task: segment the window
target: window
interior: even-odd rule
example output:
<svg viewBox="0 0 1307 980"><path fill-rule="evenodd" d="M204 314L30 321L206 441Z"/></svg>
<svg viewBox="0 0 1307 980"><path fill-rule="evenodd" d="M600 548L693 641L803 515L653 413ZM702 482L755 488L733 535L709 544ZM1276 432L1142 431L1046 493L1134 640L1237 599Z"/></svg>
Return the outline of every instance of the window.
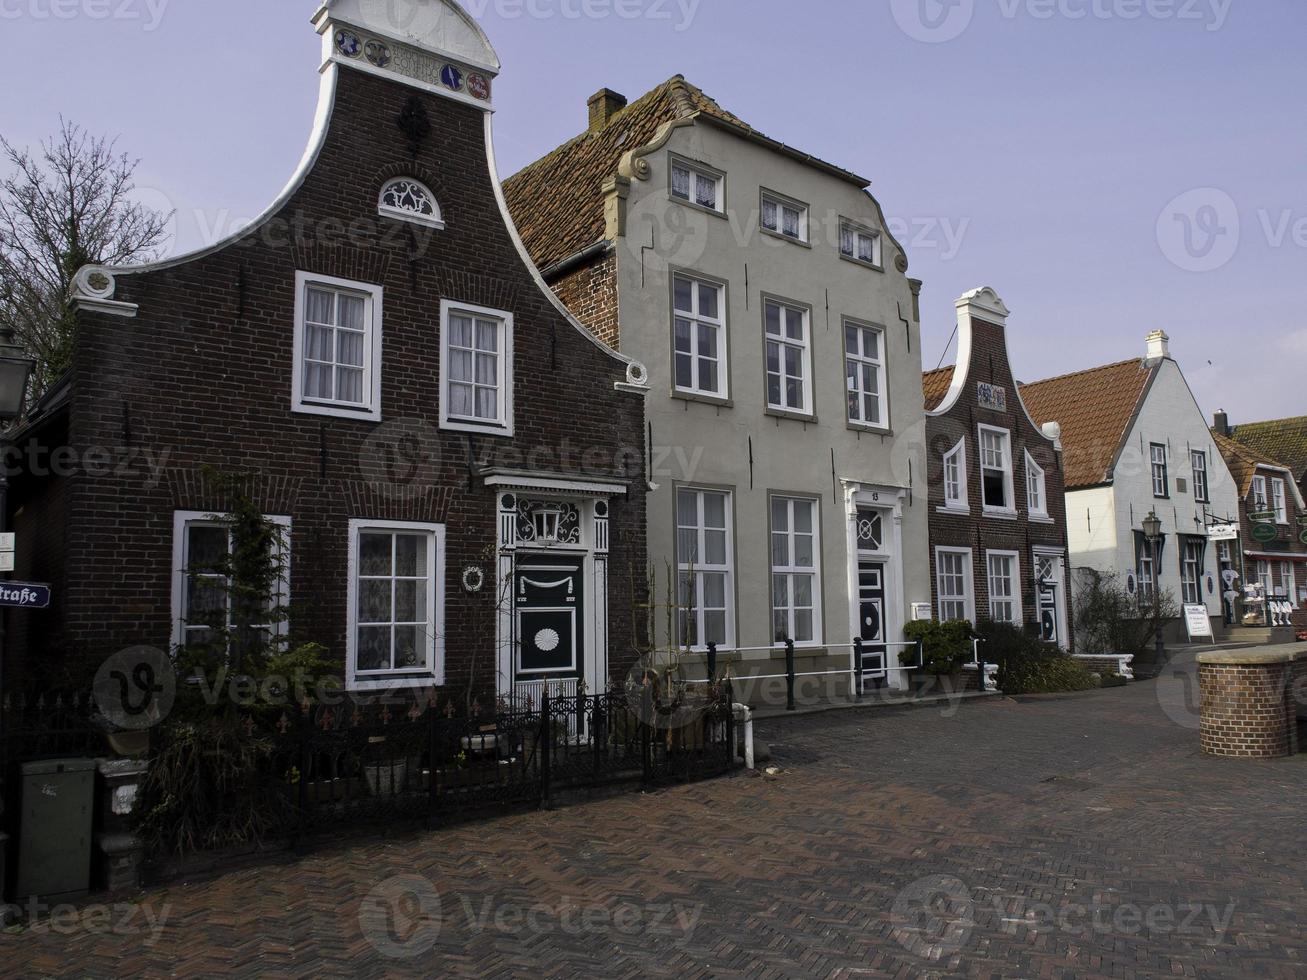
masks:
<svg viewBox="0 0 1307 980"><path fill-rule="evenodd" d="M1135 531L1136 547L1136 569L1139 581L1139 598L1141 603L1152 603L1154 586L1160 582L1161 560L1165 550L1165 534L1159 538L1155 555L1152 544L1142 531Z"/></svg>
<svg viewBox="0 0 1307 980"><path fill-rule="evenodd" d="M1262 588L1264 596L1268 599L1273 598L1274 594L1273 577L1272 565L1269 561L1263 560L1258 560L1256 564L1256 572L1258 581Z"/></svg>
<svg viewBox="0 0 1307 980"><path fill-rule="evenodd" d="M1272 494L1271 501L1271 508L1274 512L1276 523L1283 525L1288 524L1288 517L1286 495L1286 485L1285 480L1277 478L1271 481Z"/></svg>
<svg viewBox="0 0 1307 980"><path fill-rule="evenodd" d="M725 352L724 287L677 274L673 279L674 307L674 369L676 391L719 397L727 397Z"/></svg>
<svg viewBox="0 0 1307 980"><path fill-rule="evenodd" d="M972 551L965 549L936 548L937 591L939 607L938 614L940 620L944 622L959 620L970 621L974 619L971 580Z"/></svg>
<svg viewBox="0 0 1307 980"><path fill-rule="evenodd" d="M967 497L965 436L943 458L943 470L945 501L945 508L963 511L970 510Z"/></svg>
<svg viewBox="0 0 1307 980"><path fill-rule="evenodd" d="M767 404L770 409L811 415L810 361L809 314L806 309L768 299L765 303Z"/></svg>
<svg viewBox="0 0 1307 980"><path fill-rule="evenodd" d="M395 178L385 183L379 196L378 211L381 215L428 226L437 229L444 229L441 212L434 195L425 185L411 178Z"/></svg>
<svg viewBox="0 0 1307 980"><path fill-rule="evenodd" d="M726 492L681 489L677 496L677 556L680 594L678 615L679 643L697 649L705 648L710 641L726 648L734 644L734 623L733 546L731 524L731 495Z"/></svg>
<svg viewBox="0 0 1307 980"><path fill-rule="evenodd" d="M380 420L380 392L382 287L300 272L296 277L293 397L293 411Z"/></svg>
<svg viewBox="0 0 1307 980"><path fill-rule="evenodd" d="M512 393L513 361L512 315L505 312L446 301L441 303L441 367L440 416L442 428L466 431L487 431L511 436L513 432Z"/></svg>
<svg viewBox="0 0 1307 980"><path fill-rule="evenodd" d="M232 543L230 528L225 515L183 511L174 514L173 562L174 576L172 602L174 627L173 642L181 648L212 642L214 628L233 629L237 624L230 607L231 580L228 574ZM289 600L290 521L289 517L266 517L279 531L273 558L277 566L278 578L276 591L266 621L250 624L271 636L284 634L286 630L284 612L279 611Z"/></svg>
<svg viewBox="0 0 1307 980"><path fill-rule="evenodd" d="M813 499L772 497L773 636L778 644L790 639L799 644L820 643L818 503Z"/></svg>
<svg viewBox="0 0 1307 980"><path fill-rule="evenodd" d="M1269 499L1267 491L1267 479L1263 476L1254 476L1252 483L1252 497L1254 510L1260 514L1269 510Z"/></svg>
<svg viewBox="0 0 1307 980"><path fill-rule="evenodd" d="M764 191L762 195L762 211L761 224L764 229L778 235L798 241L807 243L809 237L808 226L808 210L806 206Z"/></svg>
<svg viewBox="0 0 1307 980"><path fill-rule="evenodd" d="M1281 563L1281 580L1287 601L1296 609L1298 605L1296 594L1294 571L1294 567L1292 563L1286 561Z"/></svg>
<svg viewBox="0 0 1307 980"><path fill-rule="evenodd" d="M1030 515L1037 518L1048 518L1048 507L1045 471L1035 461L1028 451L1025 453L1027 492L1027 504Z"/></svg>
<svg viewBox="0 0 1307 980"><path fill-rule="evenodd" d="M1166 453L1166 447L1161 444L1151 444L1150 448L1153 492L1154 496L1158 498L1169 498L1169 482Z"/></svg>
<svg viewBox="0 0 1307 980"><path fill-rule="evenodd" d="M1022 618L1021 601L1019 591L1019 556L1015 553L991 551L987 553L989 604L990 620L1000 623L1019 624Z"/></svg>
<svg viewBox="0 0 1307 980"><path fill-rule="evenodd" d="M1193 490L1195 501L1199 503L1206 503L1210 501L1209 492L1209 484L1206 453L1202 451L1192 451Z"/></svg>
<svg viewBox="0 0 1307 980"><path fill-rule="evenodd" d="M982 501L984 510L1015 513L1010 446L1010 435L1008 431L982 425L979 429L979 437L982 483Z"/></svg>
<svg viewBox="0 0 1307 980"><path fill-rule="evenodd" d="M671 193L673 198L721 213L724 209L722 188L723 176L719 173L679 160L673 160L671 167Z"/></svg>
<svg viewBox="0 0 1307 980"><path fill-rule="evenodd" d="M1198 605L1203 603L1202 586L1202 573L1205 560L1205 543L1203 539L1183 538L1181 565L1181 588L1184 605Z"/></svg>
<svg viewBox="0 0 1307 980"><path fill-rule="evenodd" d="M847 220L842 220L840 227L840 254L845 258L879 268L881 264L881 237L878 233L859 226Z"/></svg>
<svg viewBox="0 0 1307 980"><path fill-rule="evenodd" d="M886 377L883 330L846 320L845 327L846 372L848 419L850 423L886 429L889 424L886 400Z"/></svg>
<svg viewBox="0 0 1307 980"><path fill-rule="evenodd" d="M348 690L374 690L418 683L443 684L443 629L445 529L443 525L351 520L350 525L347 660Z"/></svg>

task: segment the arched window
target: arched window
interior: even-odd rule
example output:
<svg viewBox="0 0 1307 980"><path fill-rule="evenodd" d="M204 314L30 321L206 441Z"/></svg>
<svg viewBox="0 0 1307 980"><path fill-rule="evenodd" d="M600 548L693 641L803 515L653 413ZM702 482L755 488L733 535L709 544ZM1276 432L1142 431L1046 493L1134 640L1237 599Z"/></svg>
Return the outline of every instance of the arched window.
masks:
<svg viewBox="0 0 1307 980"><path fill-rule="evenodd" d="M378 208L381 215L422 224L439 229L445 228L436 198L427 187L414 179L401 177L390 180L383 187L380 195Z"/></svg>

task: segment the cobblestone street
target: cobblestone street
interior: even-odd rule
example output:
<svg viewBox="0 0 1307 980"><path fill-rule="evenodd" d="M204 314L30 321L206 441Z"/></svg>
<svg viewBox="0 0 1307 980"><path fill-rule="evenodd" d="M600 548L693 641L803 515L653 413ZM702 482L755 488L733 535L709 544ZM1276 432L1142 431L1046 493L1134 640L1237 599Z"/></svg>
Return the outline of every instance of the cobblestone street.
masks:
<svg viewBox="0 0 1307 980"><path fill-rule="evenodd" d="M657 976L666 977L1087 976L1295 977L1307 970L1307 932L1300 910L1307 893L1306 757L1267 763L1204 759L1191 727L1192 673L1069 699L979 700L958 707L840 712L766 722L758 734L773 746L776 774L733 778L355 845L289 862L135 896L132 919L93 923L87 911L0 938L4 974L11 976Z"/></svg>

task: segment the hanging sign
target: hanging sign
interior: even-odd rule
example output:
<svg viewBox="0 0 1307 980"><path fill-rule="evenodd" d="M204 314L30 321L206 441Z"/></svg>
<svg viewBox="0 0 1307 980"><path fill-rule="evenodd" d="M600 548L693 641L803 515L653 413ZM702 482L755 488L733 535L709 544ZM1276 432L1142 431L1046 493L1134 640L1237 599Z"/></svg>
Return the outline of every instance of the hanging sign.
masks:
<svg viewBox="0 0 1307 980"><path fill-rule="evenodd" d="M1237 524L1233 523L1221 523L1211 525L1209 529L1209 539L1215 542L1232 541L1237 540L1239 535L1239 528Z"/></svg>
<svg viewBox="0 0 1307 980"><path fill-rule="evenodd" d="M1259 523L1254 525L1251 533L1254 540L1260 543L1269 543L1277 540L1279 533L1276 526L1268 523Z"/></svg>

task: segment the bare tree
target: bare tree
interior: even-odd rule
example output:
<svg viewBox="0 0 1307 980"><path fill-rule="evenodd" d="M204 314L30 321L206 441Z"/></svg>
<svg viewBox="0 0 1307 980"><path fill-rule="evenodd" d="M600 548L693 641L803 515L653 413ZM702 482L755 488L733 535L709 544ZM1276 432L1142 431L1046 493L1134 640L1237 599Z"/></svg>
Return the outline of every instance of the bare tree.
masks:
<svg viewBox="0 0 1307 980"><path fill-rule="evenodd" d="M39 153L17 148L0 135L0 146L10 171L0 183L0 332L9 332L39 361L32 381L38 395L70 365L75 323L68 305L69 285L79 269L86 264L116 265L157 259L172 215L156 212L130 200L138 162L117 151L116 140L90 136L84 129L60 117L60 132L41 144Z"/></svg>

